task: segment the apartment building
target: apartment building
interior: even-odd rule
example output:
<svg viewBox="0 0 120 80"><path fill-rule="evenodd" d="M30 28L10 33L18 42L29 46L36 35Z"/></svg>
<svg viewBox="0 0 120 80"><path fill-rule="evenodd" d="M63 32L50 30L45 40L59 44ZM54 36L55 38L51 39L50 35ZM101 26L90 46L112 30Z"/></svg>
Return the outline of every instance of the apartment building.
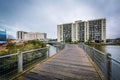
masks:
<svg viewBox="0 0 120 80"><path fill-rule="evenodd" d="M46 33L42 33L34 32L36 33L32 32L27 32L21 31L17 31L17 39L20 40L35 40L46 39L47 38L47 34Z"/></svg>
<svg viewBox="0 0 120 80"><path fill-rule="evenodd" d="M72 41L74 42L79 41L86 42L90 41L95 42L106 42L106 19L102 18L100 19L91 20L85 21L80 20L73 22L75 23L68 23L57 25L57 32L58 42L67 42Z"/></svg>
<svg viewBox="0 0 120 80"><path fill-rule="evenodd" d="M90 20L88 21L89 31L89 40L99 42L99 41L102 42L106 42L106 19L98 19L94 20Z"/></svg>

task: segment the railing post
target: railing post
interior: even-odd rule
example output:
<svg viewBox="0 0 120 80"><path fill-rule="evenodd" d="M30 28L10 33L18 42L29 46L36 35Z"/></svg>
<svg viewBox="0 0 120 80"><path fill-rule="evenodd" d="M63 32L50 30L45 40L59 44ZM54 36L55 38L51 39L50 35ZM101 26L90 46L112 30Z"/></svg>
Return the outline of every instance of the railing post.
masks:
<svg viewBox="0 0 120 80"><path fill-rule="evenodd" d="M18 72L22 72L23 70L23 55L19 50L18 52Z"/></svg>
<svg viewBox="0 0 120 80"><path fill-rule="evenodd" d="M93 46L92 51L92 59L94 62L94 57L95 51Z"/></svg>
<svg viewBox="0 0 120 80"><path fill-rule="evenodd" d="M47 56L49 59L50 55L50 46L48 46L48 51Z"/></svg>
<svg viewBox="0 0 120 80"><path fill-rule="evenodd" d="M58 51L58 45L56 45L56 54Z"/></svg>
<svg viewBox="0 0 120 80"><path fill-rule="evenodd" d="M84 44L84 50L86 53L86 46Z"/></svg>
<svg viewBox="0 0 120 80"><path fill-rule="evenodd" d="M107 54L106 57L106 76L107 80L110 80L111 74L111 57L110 59L111 55L112 54Z"/></svg>
<svg viewBox="0 0 120 80"><path fill-rule="evenodd" d="M85 45L83 43L83 49L85 52Z"/></svg>
<svg viewBox="0 0 120 80"><path fill-rule="evenodd" d="M59 44L58 46L57 44L56 49L57 54L59 51L59 47L58 49Z"/></svg>

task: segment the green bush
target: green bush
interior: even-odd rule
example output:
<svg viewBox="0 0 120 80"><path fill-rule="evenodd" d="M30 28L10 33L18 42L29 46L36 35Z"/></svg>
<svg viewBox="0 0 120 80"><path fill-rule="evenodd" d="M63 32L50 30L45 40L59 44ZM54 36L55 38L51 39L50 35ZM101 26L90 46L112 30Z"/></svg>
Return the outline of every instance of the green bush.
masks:
<svg viewBox="0 0 120 80"><path fill-rule="evenodd" d="M31 40L27 42L29 43L27 44L32 44L33 45L33 49L37 48L41 48L46 47L46 44L37 40Z"/></svg>
<svg viewBox="0 0 120 80"><path fill-rule="evenodd" d="M8 54L8 51L4 50L0 51L0 56Z"/></svg>
<svg viewBox="0 0 120 80"><path fill-rule="evenodd" d="M8 43L6 47L8 49L14 49L16 47L15 43Z"/></svg>
<svg viewBox="0 0 120 80"><path fill-rule="evenodd" d="M7 50L8 48L8 52L6 53L10 54L8 53L12 54L10 53L16 53L17 52L16 48L16 44L14 43L8 43L6 47Z"/></svg>
<svg viewBox="0 0 120 80"><path fill-rule="evenodd" d="M6 52L5 50L1 51L0 50L0 55L4 55L9 54L16 53L18 50L23 51L34 49L46 47L46 44L37 40L32 40L28 41L23 44L17 44L17 45L14 43L8 43L6 47Z"/></svg>

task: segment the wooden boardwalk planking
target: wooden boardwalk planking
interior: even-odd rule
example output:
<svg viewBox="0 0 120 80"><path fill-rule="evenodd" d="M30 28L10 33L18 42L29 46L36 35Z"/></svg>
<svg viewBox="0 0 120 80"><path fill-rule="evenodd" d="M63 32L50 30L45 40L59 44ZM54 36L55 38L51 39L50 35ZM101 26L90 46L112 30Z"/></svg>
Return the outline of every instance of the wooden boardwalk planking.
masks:
<svg viewBox="0 0 120 80"><path fill-rule="evenodd" d="M85 54L82 49L78 48L77 45L71 44L67 44L64 50L49 60L43 63L38 65L33 69L29 71L17 79L18 80L101 80L101 79L91 63L90 62L89 60Z"/></svg>

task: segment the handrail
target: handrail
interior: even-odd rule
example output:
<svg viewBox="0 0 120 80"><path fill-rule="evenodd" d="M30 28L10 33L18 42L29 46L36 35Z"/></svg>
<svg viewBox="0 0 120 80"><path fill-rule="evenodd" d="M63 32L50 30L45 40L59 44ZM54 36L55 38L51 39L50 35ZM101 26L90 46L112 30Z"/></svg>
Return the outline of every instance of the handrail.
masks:
<svg viewBox="0 0 120 80"><path fill-rule="evenodd" d="M3 79L7 79L12 77L17 74L18 74L24 70L32 66L36 63L46 58L47 58L47 57L49 53L48 51L49 47L48 50L46 46L45 48L41 48L27 51L21 52L16 53L3 56L0 56L0 61L1 59L0 64L0 80L3 78ZM38 54L36 52L37 50ZM36 53L33 53L34 52Z"/></svg>
<svg viewBox="0 0 120 80"><path fill-rule="evenodd" d="M103 75L107 80L120 80L120 74L119 76L120 73L120 69L119 71L120 65L120 61L117 60L111 57L111 54L107 53L105 53L94 48L84 44L85 43L83 43L79 45L88 55L93 61L96 65ZM102 58L104 60L101 60ZM99 59L100 57L101 59ZM104 67L104 71L103 69Z"/></svg>
<svg viewBox="0 0 120 80"><path fill-rule="evenodd" d="M20 52L24 54L25 53L33 52L38 50L47 49L47 47L43 48L42 48L30 50L22 52Z"/></svg>
<svg viewBox="0 0 120 80"><path fill-rule="evenodd" d="M0 57L0 80L4 79L5 80L11 79L13 77L23 71L34 65L42 60L46 59L47 58L51 56L49 56L50 54L50 50L51 50L49 46L48 47L36 49L31 50L22 52L20 51L17 52L17 53L1 56ZM64 44L56 44L59 46L56 46L56 52L61 50L64 48Z"/></svg>
<svg viewBox="0 0 120 80"><path fill-rule="evenodd" d="M110 67L111 69L110 65L111 66L109 58L108 60L108 56L110 56L110 54L108 53L104 53L94 48L84 44L83 42L81 45L80 43L80 47L83 48L83 49L89 56L93 61L98 68L101 72L102 75L103 73L104 78L108 78L106 79L109 80L110 76L109 78L110 74L109 76L110 72ZM91 51L88 51L89 50ZM100 57L100 55L101 55L101 56ZM100 58L100 59L99 60L99 58ZM104 68L104 69L103 70L103 68Z"/></svg>
<svg viewBox="0 0 120 80"><path fill-rule="evenodd" d="M19 54L17 53L13 53L15 54L10 54L2 56L0 56L0 58L3 58L13 56Z"/></svg>
<svg viewBox="0 0 120 80"><path fill-rule="evenodd" d="M111 57L108 57L117 63L120 64L120 61L118 61Z"/></svg>
<svg viewBox="0 0 120 80"><path fill-rule="evenodd" d="M96 48L88 46L89 45L85 45L84 43L82 44L88 47L92 48L104 55L110 54L109 53L105 53L101 51L96 49Z"/></svg>

